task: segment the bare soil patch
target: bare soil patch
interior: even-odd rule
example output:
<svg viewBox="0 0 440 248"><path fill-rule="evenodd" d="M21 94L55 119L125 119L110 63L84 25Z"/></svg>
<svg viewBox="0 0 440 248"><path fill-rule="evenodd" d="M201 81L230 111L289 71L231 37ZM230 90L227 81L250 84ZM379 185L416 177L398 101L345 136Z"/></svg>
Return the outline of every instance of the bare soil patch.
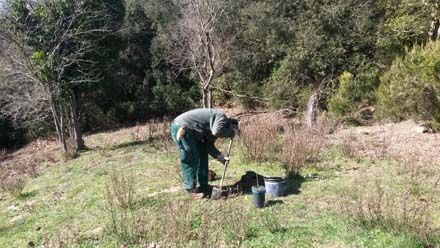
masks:
<svg viewBox="0 0 440 248"><path fill-rule="evenodd" d="M420 132L422 125L410 120L402 122L380 125L356 127L341 128L333 135L329 136L330 142L335 144L339 144L350 135L353 139L353 143L359 150L361 154L371 158L376 158L382 156L389 156L389 158L410 158L419 160L422 162L427 162L436 164L440 164L440 134L432 133L424 133Z"/></svg>

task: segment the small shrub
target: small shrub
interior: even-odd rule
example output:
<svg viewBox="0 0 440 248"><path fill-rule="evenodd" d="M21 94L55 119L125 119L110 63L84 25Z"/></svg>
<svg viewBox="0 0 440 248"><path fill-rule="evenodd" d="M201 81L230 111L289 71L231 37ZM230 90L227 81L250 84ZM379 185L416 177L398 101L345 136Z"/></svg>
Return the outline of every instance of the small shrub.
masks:
<svg viewBox="0 0 440 248"><path fill-rule="evenodd" d="M360 156L359 151L359 142L357 138L353 133L349 133L349 134L343 137L342 142L339 146L343 156L353 159L357 158Z"/></svg>
<svg viewBox="0 0 440 248"><path fill-rule="evenodd" d="M258 119L258 120L242 125L240 129L240 137L239 141L242 149L241 155L247 160L257 162L255 163L260 164L264 162L273 160L276 155L279 148L278 139L278 133L279 125L273 122L269 122L265 120Z"/></svg>
<svg viewBox="0 0 440 248"><path fill-rule="evenodd" d="M71 227L68 227L63 230L60 231L54 235L49 235L44 238L42 242L41 247L53 248L70 247L80 247L81 245L81 236L79 230L76 229ZM28 244L28 246L32 246L30 245Z"/></svg>
<svg viewBox="0 0 440 248"><path fill-rule="evenodd" d="M29 161L31 160L17 164L14 170L18 175L28 175L33 178L35 178L39 175L38 168L37 164L33 161Z"/></svg>
<svg viewBox="0 0 440 248"><path fill-rule="evenodd" d="M351 84L353 80L353 74L349 72L344 72L340 75L339 80L339 86L335 94L330 98L329 103L329 111L339 116L343 116L353 111L354 106L353 101L349 95L349 84Z"/></svg>
<svg viewBox="0 0 440 248"><path fill-rule="evenodd" d="M30 163L25 167L27 168L26 173L27 174L31 177L34 178L38 177L39 173L37 164L35 163Z"/></svg>
<svg viewBox="0 0 440 248"><path fill-rule="evenodd" d="M13 176L11 177L5 178L0 180L0 189L4 192L6 192L16 197L19 197L23 190L26 184L26 179L23 177L17 176Z"/></svg>
<svg viewBox="0 0 440 248"><path fill-rule="evenodd" d="M135 187L135 177L131 175L126 176L118 175L114 172L110 175L110 181L106 188L106 199L107 207L106 212L110 215L110 220L109 228L123 245L124 247L135 244L140 244L149 238L151 228L154 224L153 217L148 213L135 207L135 201L134 197L136 188Z"/></svg>
<svg viewBox="0 0 440 248"><path fill-rule="evenodd" d="M302 167L311 162L315 161L318 157L323 147L324 143L323 134L321 133L319 128L315 129L309 129L302 126L290 126L286 131L283 138L283 145L281 155L282 162L283 162L285 171L287 176L292 176L297 175Z"/></svg>
<svg viewBox="0 0 440 248"><path fill-rule="evenodd" d="M110 228L122 244L138 244L142 238L144 236L148 233L146 229L148 226L145 220L145 213L138 212L134 207L135 182L134 177L130 176L117 175L114 171L111 173L109 182L106 187L107 212L110 216L111 221L110 224Z"/></svg>
<svg viewBox="0 0 440 248"><path fill-rule="evenodd" d="M372 146L373 146L372 149L375 153L375 157L380 160L385 160L390 159L393 155L391 150L392 142L392 138L393 134L389 134L387 135L383 135L381 140L377 140L377 142L373 143Z"/></svg>
<svg viewBox="0 0 440 248"><path fill-rule="evenodd" d="M139 143L140 141L140 128L139 124L137 124L135 130L130 133L131 142L134 143Z"/></svg>
<svg viewBox="0 0 440 248"><path fill-rule="evenodd" d="M197 236L193 231L192 212L191 214L192 208L191 203L178 201L170 203L168 205L164 210L164 217L165 217L163 225L163 236L164 242L167 246L174 247L182 247Z"/></svg>
<svg viewBox="0 0 440 248"><path fill-rule="evenodd" d="M252 236L253 231L250 225L249 225L252 221L246 212L243 208L236 208L229 206L225 204L222 208L222 215L217 216L216 226L224 226L224 241L228 244L233 244L232 247L240 247L244 240ZM214 225L213 229L216 227Z"/></svg>
<svg viewBox="0 0 440 248"><path fill-rule="evenodd" d="M132 175L123 176L125 175L117 175L114 171L110 176L110 184L107 185L107 200L113 204L113 202L117 203L119 208L125 209L132 208L134 203L135 185L135 177Z"/></svg>
<svg viewBox="0 0 440 248"><path fill-rule="evenodd" d="M147 129L145 137L145 141L149 142L149 143L157 148L163 148L167 145L172 142L172 141L170 133L170 121L169 121L165 119L165 120L158 121L160 120L154 120L150 121L147 125Z"/></svg>

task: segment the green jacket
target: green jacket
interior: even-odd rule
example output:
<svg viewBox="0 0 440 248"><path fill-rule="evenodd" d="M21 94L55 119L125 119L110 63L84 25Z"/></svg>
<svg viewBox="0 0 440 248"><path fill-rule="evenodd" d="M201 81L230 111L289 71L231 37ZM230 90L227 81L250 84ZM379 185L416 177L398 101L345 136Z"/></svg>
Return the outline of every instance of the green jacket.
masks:
<svg viewBox="0 0 440 248"><path fill-rule="evenodd" d="M197 134L197 138L202 139L206 139L212 141L219 137L222 138L228 138L233 137L234 133L233 129L229 127L231 122L229 118L225 115L223 111L218 110L214 109L195 109L184 113L178 116L175 120L176 123L185 128L192 130Z"/></svg>
<svg viewBox="0 0 440 248"><path fill-rule="evenodd" d="M218 110L214 109L195 109L184 113L175 118L174 122L176 122L179 126L183 127L192 131L196 139L205 143L211 148L209 153L214 157L217 157L220 153L214 146L215 138L231 138L234 136L234 132L232 128L230 128L231 120L225 115L223 111Z"/></svg>

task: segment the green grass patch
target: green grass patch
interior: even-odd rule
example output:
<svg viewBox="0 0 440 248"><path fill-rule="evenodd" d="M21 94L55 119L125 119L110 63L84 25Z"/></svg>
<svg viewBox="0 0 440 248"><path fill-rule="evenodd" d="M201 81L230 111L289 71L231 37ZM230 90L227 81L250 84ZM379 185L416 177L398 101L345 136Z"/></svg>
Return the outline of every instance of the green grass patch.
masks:
<svg viewBox="0 0 440 248"><path fill-rule="evenodd" d="M37 246L98 247L139 247L156 243L164 247L312 247L423 247L427 242L409 232L398 232L383 225L362 225L356 217L343 211L345 198L354 200L353 182L354 174L358 172L380 179L384 176L376 173L377 167L386 171L397 171L396 163L351 159L345 158L336 150L326 150L318 160L303 168L300 174L289 181L289 194L285 197L276 198L266 197L266 208L257 209L252 206L252 194L237 195L226 200L191 199L182 190L166 191L172 188L181 187L182 182L175 146L165 143L137 142L124 144L102 145L85 152L78 158L49 168L40 177L29 179L22 193L17 198L5 193L0 193L0 247L25 247L31 242ZM249 170L265 176L284 176L285 172L280 163L266 163L258 164L241 161L238 149L234 149L225 180L225 185L233 185ZM108 191L112 189L111 175L132 178L133 190L128 207L121 207L115 197L113 207L109 202ZM411 193L421 195L431 193L438 197L432 188L414 183ZM209 167L221 175L221 164L212 160ZM435 226L440 224L438 212L434 212L433 219ZM433 247L439 246L438 240L429 240ZM366 184L372 191L374 184ZM220 184L218 179L211 184Z"/></svg>

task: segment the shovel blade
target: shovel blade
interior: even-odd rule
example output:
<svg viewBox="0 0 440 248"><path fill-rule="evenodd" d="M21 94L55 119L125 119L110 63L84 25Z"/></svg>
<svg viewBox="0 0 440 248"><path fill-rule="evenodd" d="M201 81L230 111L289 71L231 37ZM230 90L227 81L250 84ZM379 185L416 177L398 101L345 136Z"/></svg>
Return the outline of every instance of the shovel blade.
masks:
<svg viewBox="0 0 440 248"><path fill-rule="evenodd" d="M222 194L223 191L219 188L214 187L211 194L211 198L209 199L213 200L217 200L221 198Z"/></svg>

